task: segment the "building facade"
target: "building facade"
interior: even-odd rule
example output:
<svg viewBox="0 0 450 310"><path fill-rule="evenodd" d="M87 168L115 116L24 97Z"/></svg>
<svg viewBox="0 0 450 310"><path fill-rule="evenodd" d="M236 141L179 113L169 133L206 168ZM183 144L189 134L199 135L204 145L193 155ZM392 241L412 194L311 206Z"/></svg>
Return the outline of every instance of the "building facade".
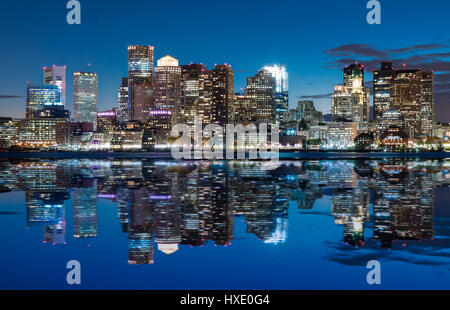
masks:
<svg viewBox="0 0 450 310"><path fill-rule="evenodd" d="M288 73L285 65L274 65L272 66L267 66L263 67L263 70L268 71L272 76L275 80L275 107L276 121L281 122L285 121L283 118L285 114L289 109L289 88Z"/></svg>
<svg viewBox="0 0 450 310"><path fill-rule="evenodd" d="M148 117L148 112L152 104L152 99L150 94L153 89L154 63L154 46L143 46L135 45L128 47L128 98L129 102L128 107L128 120L143 120Z"/></svg>
<svg viewBox="0 0 450 310"><path fill-rule="evenodd" d="M337 85L332 96L332 119L336 122L346 121L355 122L359 130L363 130L367 129L368 123L370 120L370 89L365 87L364 86L364 67L357 63L356 63L344 68L344 86Z"/></svg>
<svg viewBox="0 0 450 310"><path fill-rule="evenodd" d="M229 123L229 109L231 108L234 98L234 73L231 69L231 66L225 64L223 65L216 65L212 72L211 71L212 86L210 114L211 118L211 123L216 123L222 126Z"/></svg>
<svg viewBox="0 0 450 310"><path fill-rule="evenodd" d="M96 129L97 119L98 90L98 78L96 73L76 72L74 74L74 117L75 121L80 122L88 122L93 123L94 129Z"/></svg>
<svg viewBox="0 0 450 310"><path fill-rule="evenodd" d="M155 79L154 104L150 111L150 117L156 129L169 129L178 122L178 113L181 101L181 68L179 65L178 60L168 55L158 60L155 70Z"/></svg>
<svg viewBox="0 0 450 310"><path fill-rule="evenodd" d="M433 72L424 72L418 69L414 70L395 70L391 81L390 94L392 108L400 112L404 118L406 126L406 133L411 137L416 137L421 135L432 136L433 132L434 114L434 105L433 86L434 76Z"/></svg>
<svg viewBox="0 0 450 310"><path fill-rule="evenodd" d="M357 135L357 124L354 122L331 122L327 124L327 148L332 149L341 150L345 150L350 148L354 146L354 140Z"/></svg>
<svg viewBox="0 0 450 310"><path fill-rule="evenodd" d="M57 86L60 97L60 102L64 105L62 106L66 107L66 66L58 66L54 65L51 67L45 67L43 68L44 72L44 84L46 85L50 85Z"/></svg>
<svg viewBox="0 0 450 310"><path fill-rule="evenodd" d="M247 78L247 85L245 89L245 95L254 100L257 104L257 122L273 123L276 121L275 104L275 99L276 81L268 71L260 70L255 76Z"/></svg>
<svg viewBox="0 0 450 310"><path fill-rule="evenodd" d="M128 108L129 102L129 93L128 78L123 76L122 81L122 82L118 91L118 113L117 118L120 123L124 123L129 120L129 106Z"/></svg>
<svg viewBox="0 0 450 310"><path fill-rule="evenodd" d="M392 62L381 62L381 69L373 72L373 95L374 115L374 119L379 121L385 111L389 110L391 107L390 91L391 81L393 77L393 73Z"/></svg>
<svg viewBox="0 0 450 310"><path fill-rule="evenodd" d="M59 105L63 105L60 101L60 96L59 91L57 86L49 85L38 85L27 84L27 93L26 114L26 118L33 118L38 117L39 112L45 108L50 106Z"/></svg>

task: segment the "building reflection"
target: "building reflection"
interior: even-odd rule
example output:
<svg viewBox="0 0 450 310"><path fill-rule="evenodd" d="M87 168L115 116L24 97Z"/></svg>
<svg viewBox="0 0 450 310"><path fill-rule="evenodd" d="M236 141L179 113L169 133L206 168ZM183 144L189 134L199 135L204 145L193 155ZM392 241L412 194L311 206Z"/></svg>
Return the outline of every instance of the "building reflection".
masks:
<svg viewBox="0 0 450 310"><path fill-rule="evenodd" d="M196 247L211 243L217 246L228 246L234 238L235 219L240 218L246 227L246 232L269 244L281 244L288 241L288 212L313 210L317 201L329 196L331 203L330 210L335 224L343 227L342 241L354 247L364 246L365 239L372 238L379 242L381 247L390 248L395 240L418 240L434 238L433 223L434 189L441 186L448 186L450 182L449 163L440 161L417 161L387 160L375 161L361 160L281 162L275 169L266 170L262 162L224 161L198 161L179 163L173 161L135 160L64 160L46 161L2 162L2 191L19 189L25 192L28 225L43 225L44 241L53 244L66 244L66 207L73 213L73 237L77 239L84 238L94 238L103 231L99 231L98 203L108 199L117 209L117 222L120 231L128 236L128 264L154 264L156 252L167 255L174 254L185 246Z"/></svg>

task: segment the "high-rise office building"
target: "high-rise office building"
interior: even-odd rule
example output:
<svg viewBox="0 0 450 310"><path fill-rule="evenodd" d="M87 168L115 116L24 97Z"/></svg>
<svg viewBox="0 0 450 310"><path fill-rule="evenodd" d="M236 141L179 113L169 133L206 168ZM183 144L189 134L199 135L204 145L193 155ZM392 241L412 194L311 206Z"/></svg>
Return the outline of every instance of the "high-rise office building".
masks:
<svg viewBox="0 0 450 310"><path fill-rule="evenodd" d="M74 238L84 238L93 237L97 236L98 231L97 196L97 182L94 178L93 181L89 180L85 183L92 183L92 186L78 189L75 190L73 194L73 199L74 221Z"/></svg>
<svg viewBox="0 0 450 310"><path fill-rule="evenodd" d="M283 117L285 113L289 110L288 79L288 73L285 65L276 65L272 66L266 66L262 69L269 72L275 80L275 104L276 122L282 122L284 121Z"/></svg>
<svg viewBox="0 0 450 310"><path fill-rule="evenodd" d="M274 123L276 118L275 107L275 99L276 81L268 71L260 70L255 76L247 78L247 85L245 89L245 95L251 97L257 104L257 122Z"/></svg>
<svg viewBox="0 0 450 310"><path fill-rule="evenodd" d="M196 115L200 115L199 111L206 94L204 93L208 90L203 87L209 83L205 83L205 78L209 80L208 68L202 64L194 64L181 65L181 100L178 112L180 122L188 125L192 127L194 123L194 118Z"/></svg>
<svg viewBox="0 0 450 310"><path fill-rule="evenodd" d="M178 121L178 111L181 99L181 69L178 63L178 60L168 55L158 60L155 70L155 79L154 102L153 108L150 111L150 121L154 127L154 128L167 130Z"/></svg>
<svg viewBox="0 0 450 310"><path fill-rule="evenodd" d="M211 99L211 123L216 123L222 126L229 123L229 109L232 105L234 98L234 73L230 65L225 64L223 65L215 65L215 69L211 70L212 90Z"/></svg>
<svg viewBox="0 0 450 310"><path fill-rule="evenodd" d="M252 124L256 123L257 118L257 103L251 97L243 95L235 95L233 104L230 110L230 122L233 124L240 124L244 125Z"/></svg>
<svg viewBox="0 0 450 310"><path fill-rule="evenodd" d="M406 126L406 131L410 137L416 137L420 135L432 136L433 132L434 118L434 107L433 84L434 76L433 72L424 72L418 69L414 70L395 70L391 81L390 92L391 103L392 107L398 111L403 115Z"/></svg>
<svg viewBox="0 0 450 310"><path fill-rule="evenodd" d="M391 108L390 91L390 85L393 75L392 62L381 62L381 69L373 72L373 92L374 114L374 120L379 121L385 111L389 110Z"/></svg>
<svg viewBox="0 0 450 310"><path fill-rule="evenodd" d="M74 115L75 121L80 122L85 122L92 123L94 127L94 131L96 129L97 119L98 90L98 77L96 73L76 72L74 74Z"/></svg>
<svg viewBox="0 0 450 310"><path fill-rule="evenodd" d="M133 106L130 105L130 120L138 121L144 124L149 120L149 112L153 105L154 95L154 85L152 81L147 82L139 83L133 85Z"/></svg>
<svg viewBox="0 0 450 310"><path fill-rule="evenodd" d="M35 85L27 84L27 93L26 114L26 118L34 118L38 117L39 112L46 108L51 106L62 105L60 101L60 96L59 91L57 86L49 85L41 85L37 86Z"/></svg>
<svg viewBox="0 0 450 310"><path fill-rule="evenodd" d="M344 68L344 86L336 86L334 93L332 96L332 115L333 121L348 121L355 122L359 130L363 130L367 128L368 123L370 120L370 89L364 87L364 67L361 65L356 63Z"/></svg>
<svg viewBox="0 0 450 310"><path fill-rule="evenodd" d="M44 72L44 84L49 85L57 86L58 88L59 93L60 97L60 101L64 106L65 108L66 104L66 66L58 66L54 65L51 67L45 67L43 68Z"/></svg>
<svg viewBox="0 0 450 310"><path fill-rule="evenodd" d="M117 118L120 123L124 123L129 120L128 115L128 108L129 100L128 96L129 92L128 79L127 77L122 77L122 82L118 91L118 113Z"/></svg>
<svg viewBox="0 0 450 310"><path fill-rule="evenodd" d="M323 114L322 112L315 109L314 102L310 100L300 100L302 101L298 101L297 108L295 109L296 113L296 119L292 121L299 121L303 119L306 122L311 126L315 126L322 122Z"/></svg>
<svg viewBox="0 0 450 310"><path fill-rule="evenodd" d="M97 114L97 132L106 134L111 133L117 130L117 111L118 110L114 109L113 110L103 111L99 111Z"/></svg>
<svg viewBox="0 0 450 310"><path fill-rule="evenodd" d="M352 118L352 101L351 94L349 88L340 85L336 85L332 97L332 110L331 108L332 116L332 121L350 121Z"/></svg>
<svg viewBox="0 0 450 310"><path fill-rule="evenodd" d="M128 107L128 120L135 120L146 121L148 117L148 111L151 105L151 96L150 94L153 88L154 51L154 46L128 46L128 98L129 102Z"/></svg>

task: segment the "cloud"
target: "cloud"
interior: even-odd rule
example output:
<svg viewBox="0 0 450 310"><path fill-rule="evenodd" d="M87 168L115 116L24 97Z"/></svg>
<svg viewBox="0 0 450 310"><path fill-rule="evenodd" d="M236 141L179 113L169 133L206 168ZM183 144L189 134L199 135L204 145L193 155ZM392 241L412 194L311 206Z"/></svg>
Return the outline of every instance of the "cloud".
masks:
<svg viewBox="0 0 450 310"><path fill-rule="evenodd" d="M327 94L323 94L309 95L305 95L299 96L296 98L301 99L322 99L331 98L332 94L333 93L328 93Z"/></svg>
<svg viewBox="0 0 450 310"><path fill-rule="evenodd" d="M417 51L422 50L438 49L447 47L447 45L439 44L424 44L420 45L416 45L414 46L397 49L392 49L388 51L391 53L401 53Z"/></svg>
<svg viewBox="0 0 450 310"><path fill-rule="evenodd" d="M345 45L335 48L331 49L325 52L327 53L334 56L345 56L356 55L361 56L382 57L386 57L388 54L385 52L377 49L371 45L363 44L347 44L349 45Z"/></svg>
<svg viewBox="0 0 450 310"><path fill-rule="evenodd" d="M446 72L450 72L450 45L446 44L434 43L436 44L426 44L411 46L403 48L385 50L372 45L362 44L350 44L344 45L325 51L325 53L331 56L332 60L328 65L329 68L340 67L353 63L356 61L364 65L370 70L374 70L379 67L381 62L386 61L392 61L394 67L403 67L404 63L408 67L418 68L425 71ZM430 53L417 54L417 52L429 51L431 50L437 50ZM438 51L445 49L445 51Z"/></svg>
<svg viewBox="0 0 450 310"><path fill-rule="evenodd" d="M0 99L8 99L15 98L19 98L22 96L10 95L4 95L0 94Z"/></svg>
<svg viewBox="0 0 450 310"><path fill-rule="evenodd" d="M386 61L391 61L394 68L399 69L403 68L408 69L420 69L423 71L435 71L435 83L434 88L435 92L436 114L438 121L450 120L450 40L440 43L422 44L393 49L385 49L366 44L350 44L344 45L324 51L331 58L326 68L337 68L341 69L347 65L356 61L365 66L366 73L370 74L370 72L380 68L380 63ZM371 85L367 82L367 86Z"/></svg>

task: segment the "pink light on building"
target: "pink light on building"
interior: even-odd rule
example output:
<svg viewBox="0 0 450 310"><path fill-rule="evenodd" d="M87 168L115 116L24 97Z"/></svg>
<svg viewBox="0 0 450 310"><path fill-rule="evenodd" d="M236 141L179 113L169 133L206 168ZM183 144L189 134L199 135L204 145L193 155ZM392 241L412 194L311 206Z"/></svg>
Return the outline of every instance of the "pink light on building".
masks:
<svg viewBox="0 0 450 310"><path fill-rule="evenodd" d="M102 111L104 112L99 112L97 113L98 117L114 117L116 116L116 112L114 111Z"/></svg>

